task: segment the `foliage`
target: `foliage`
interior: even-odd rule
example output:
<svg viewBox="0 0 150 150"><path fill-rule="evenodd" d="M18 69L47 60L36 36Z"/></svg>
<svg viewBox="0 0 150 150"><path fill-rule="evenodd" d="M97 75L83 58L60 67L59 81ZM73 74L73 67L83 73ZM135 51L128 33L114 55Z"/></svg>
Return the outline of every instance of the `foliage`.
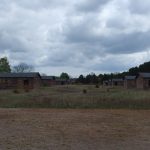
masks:
<svg viewBox="0 0 150 150"><path fill-rule="evenodd" d="M70 78L68 74L63 72L62 72L60 76L61 80L62 79L68 80Z"/></svg>
<svg viewBox="0 0 150 150"><path fill-rule="evenodd" d="M87 92L87 90L85 89L83 89L83 93L86 94Z"/></svg>
<svg viewBox="0 0 150 150"><path fill-rule="evenodd" d="M101 84L104 82L102 81L109 80L110 80L114 78L123 78L127 75L136 75L134 76L138 75L139 72L150 72L150 62L146 62L143 64L139 65L139 67L135 66L137 67L133 67L129 69L129 70L125 72L111 73L107 73L96 75L94 73L88 74L88 75L84 77L83 75L80 75L77 80L78 83L87 84L95 84L99 83Z"/></svg>
<svg viewBox="0 0 150 150"><path fill-rule="evenodd" d="M21 92L17 89L15 89L14 88L13 93L18 94Z"/></svg>
<svg viewBox="0 0 150 150"><path fill-rule="evenodd" d="M80 75L78 79L77 78L77 82L84 84L85 83L85 79L83 75Z"/></svg>
<svg viewBox="0 0 150 150"><path fill-rule="evenodd" d="M21 63L13 67L13 72L19 73L30 72L34 70L34 67L31 65L29 65L25 63Z"/></svg>
<svg viewBox="0 0 150 150"><path fill-rule="evenodd" d="M97 84L96 83L95 88L99 88L99 85Z"/></svg>
<svg viewBox="0 0 150 150"><path fill-rule="evenodd" d="M7 57L2 57L4 58L0 58L0 72L11 72L11 70Z"/></svg>

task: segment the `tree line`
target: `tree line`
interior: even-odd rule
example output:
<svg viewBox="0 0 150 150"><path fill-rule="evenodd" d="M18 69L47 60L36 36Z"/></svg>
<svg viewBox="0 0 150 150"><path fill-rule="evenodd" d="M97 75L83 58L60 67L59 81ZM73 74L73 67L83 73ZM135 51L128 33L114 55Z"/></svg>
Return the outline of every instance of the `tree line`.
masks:
<svg viewBox="0 0 150 150"><path fill-rule="evenodd" d="M134 75L134 76L138 75L139 72L145 72L150 73L150 61L148 62L146 62L136 67L133 67L128 70L129 71L116 73L111 73L105 74L107 73L97 75L93 73L89 74L85 76L81 75L77 78L77 83L90 84L94 84L101 83L102 85L103 81L108 80L114 79L117 78L124 78L126 76L130 75Z"/></svg>
<svg viewBox="0 0 150 150"><path fill-rule="evenodd" d="M34 67L32 65L22 62L16 65L12 66L10 64L7 57L2 57L4 58L0 58L0 72L3 73L11 73L9 72L18 73L32 72L34 71ZM67 73L63 72L62 72L60 76L61 79L68 80L70 77ZM43 75L46 76L46 74Z"/></svg>
<svg viewBox="0 0 150 150"><path fill-rule="evenodd" d="M136 67L133 67L129 69L129 70L125 72L113 73L107 73L96 75L95 73L91 73L85 76L81 75L76 79L77 84L78 83L89 84L94 84L101 83L106 80L109 80L115 78L124 78L124 76L129 75L136 75L140 72L149 72L150 74L150 61L148 62L146 62ZM17 73L30 72L34 71L34 67L32 65L28 64L22 62L17 65L13 66L10 66L9 62L7 57L2 57L4 58L0 58L0 72L13 72ZM70 78L69 74L64 72L62 72L60 76L61 79L69 80Z"/></svg>
<svg viewBox="0 0 150 150"><path fill-rule="evenodd" d="M7 57L2 57L4 58L0 58L0 72L8 72L6 73L13 72L17 73L21 72L19 73L23 72L21 73L26 72L30 72L34 70L34 67L33 66L22 62L17 65L11 67L10 65Z"/></svg>

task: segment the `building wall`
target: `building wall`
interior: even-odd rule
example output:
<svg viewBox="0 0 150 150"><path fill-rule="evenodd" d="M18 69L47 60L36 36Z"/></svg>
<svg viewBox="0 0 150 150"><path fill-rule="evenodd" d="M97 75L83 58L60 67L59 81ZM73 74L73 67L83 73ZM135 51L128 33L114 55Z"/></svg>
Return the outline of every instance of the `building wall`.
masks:
<svg viewBox="0 0 150 150"><path fill-rule="evenodd" d="M124 83L124 87L127 89L132 88L136 88L136 80L125 80Z"/></svg>
<svg viewBox="0 0 150 150"><path fill-rule="evenodd" d="M18 79L18 83L17 87L20 89L33 89L34 87L34 78L20 78ZM27 82L29 83L26 83Z"/></svg>
<svg viewBox="0 0 150 150"><path fill-rule="evenodd" d="M137 88L140 89L149 89L150 87L150 78L142 78L140 75L137 79Z"/></svg>
<svg viewBox="0 0 150 150"><path fill-rule="evenodd" d="M56 81L54 80L47 80L43 79L42 82L44 86L49 86L56 85Z"/></svg>
<svg viewBox="0 0 150 150"><path fill-rule="evenodd" d="M14 78L13 79L5 78L0 78L0 89L8 89L15 88L17 85L18 84L18 80Z"/></svg>
<svg viewBox="0 0 150 150"><path fill-rule="evenodd" d="M12 89L16 88L23 89L28 89L39 88L41 85L41 81L39 77L35 77L37 78L0 78L0 89Z"/></svg>
<svg viewBox="0 0 150 150"><path fill-rule="evenodd" d="M144 79L144 89L149 89L150 87L150 78L148 79Z"/></svg>
<svg viewBox="0 0 150 150"><path fill-rule="evenodd" d="M143 89L144 87L144 81L142 77L140 76L139 76L136 81L137 88L139 89Z"/></svg>
<svg viewBox="0 0 150 150"><path fill-rule="evenodd" d="M35 79L34 77L33 84L33 88L38 88L42 86L42 81L40 77L36 77Z"/></svg>
<svg viewBox="0 0 150 150"><path fill-rule="evenodd" d="M112 84L114 86L123 86L124 84L124 82L122 81L113 81Z"/></svg>

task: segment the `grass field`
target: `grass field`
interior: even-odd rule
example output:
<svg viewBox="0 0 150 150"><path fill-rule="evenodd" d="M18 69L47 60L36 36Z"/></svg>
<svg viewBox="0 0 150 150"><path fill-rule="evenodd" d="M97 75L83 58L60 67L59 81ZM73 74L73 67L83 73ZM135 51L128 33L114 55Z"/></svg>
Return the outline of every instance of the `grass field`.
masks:
<svg viewBox="0 0 150 150"><path fill-rule="evenodd" d="M106 88L102 87L96 88L95 85L64 85L66 86L62 86L44 87L39 89L26 92L19 90L18 94L12 90L1 90L0 93L0 107L3 108L119 108L140 109L149 109L150 107L150 91L148 90L144 91L140 90L126 90L122 88Z"/></svg>

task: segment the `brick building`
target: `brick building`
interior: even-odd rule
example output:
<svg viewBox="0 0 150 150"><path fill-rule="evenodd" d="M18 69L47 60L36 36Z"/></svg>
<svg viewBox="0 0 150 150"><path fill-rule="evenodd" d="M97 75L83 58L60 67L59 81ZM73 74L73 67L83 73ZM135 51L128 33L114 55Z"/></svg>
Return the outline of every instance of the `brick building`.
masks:
<svg viewBox="0 0 150 150"><path fill-rule="evenodd" d="M34 72L30 73L0 73L0 89L13 89L17 88L22 89L30 89L39 88L41 85L41 77L39 73L37 72Z"/></svg>

